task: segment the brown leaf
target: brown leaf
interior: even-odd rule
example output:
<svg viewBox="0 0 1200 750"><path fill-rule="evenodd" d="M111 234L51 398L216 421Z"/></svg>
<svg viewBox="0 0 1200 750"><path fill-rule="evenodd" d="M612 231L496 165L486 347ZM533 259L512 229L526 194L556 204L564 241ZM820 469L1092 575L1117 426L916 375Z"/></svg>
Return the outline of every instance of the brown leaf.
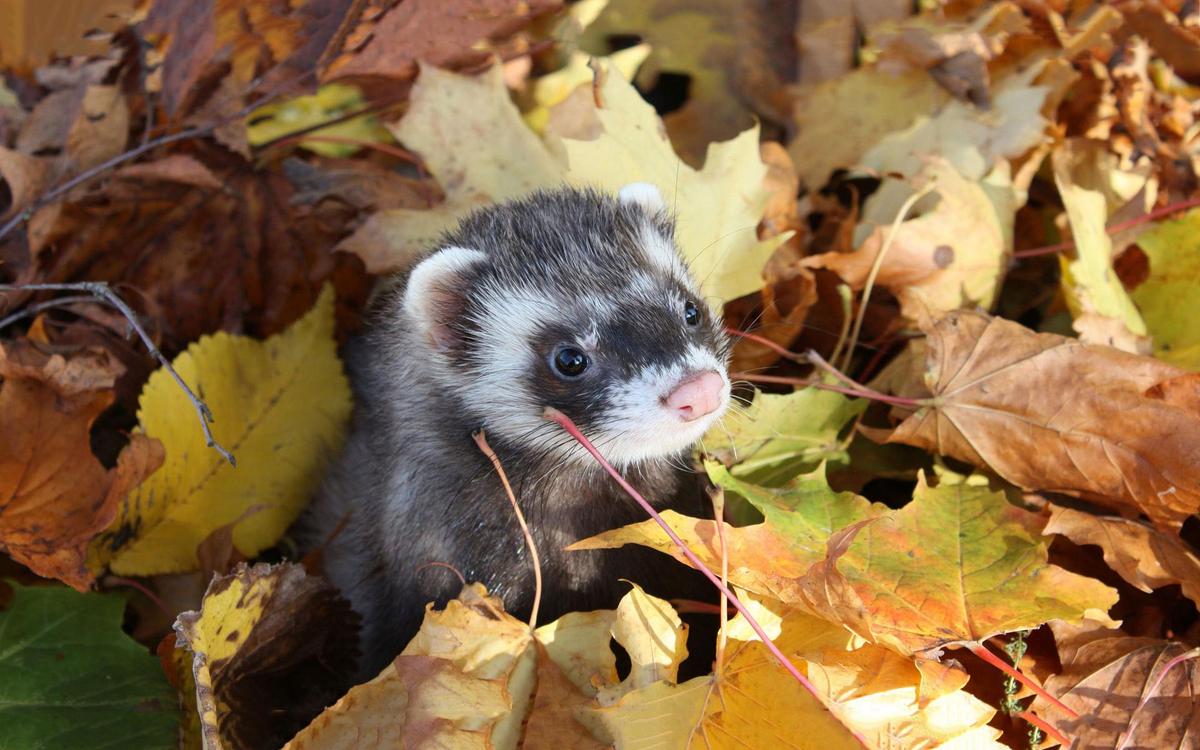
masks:
<svg viewBox="0 0 1200 750"><path fill-rule="evenodd" d="M351 0L319 0L303 3L243 3L232 0L156 0L141 26L141 31L162 57L161 90L163 105L171 117L182 117L203 105L227 76L231 86L222 93L232 100L240 100L252 88L267 92L274 87L301 84L301 74L309 72L324 57L328 44L339 41L338 32L349 9L355 5Z"/></svg>
<svg viewBox="0 0 1200 750"><path fill-rule="evenodd" d="M111 523L121 498L163 462L162 444L143 436L134 436L119 458L116 467L107 471L90 451L89 432L94 419L113 402L112 385L122 369L105 351L95 351L67 360L57 354L48 357L30 347L0 346L0 433L6 437L0 444L0 548L42 576L57 578L78 589L87 589L94 579L84 563L89 541Z"/></svg>
<svg viewBox="0 0 1200 750"><path fill-rule="evenodd" d="M115 86L93 85L80 85L72 88L53 92L42 99L26 119L16 141L16 150L32 155L55 155L63 157L59 173L74 173L92 167L125 151L129 127L129 113L125 98Z"/></svg>
<svg viewBox="0 0 1200 750"><path fill-rule="evenodd" d="M926 384L934 396L903 421L887 440L910 444L994 470L1009 481L1026 489L1061 492L1097 500L1127 513L1145 512L1160 527L1177 528L1200 507L1200 414L1148 396L1147 389L1186 372L1156 360L1052 334L1037 334L1013 322L960 310L921 324L927 335Z"/></svg>
<svg viewBox="0 0 1200 750"><path fill-rule="evenodd" d="M51 179L54 171L52 160L30 156L0 146L0 179L6 184L10 196L7 205L0 204L0 216L4 216L27 207L40 196Z"/></svg>
<svg viewBox="0 0 1200 750"><path fill-rule="evenodd" d="M1094 544L1101 548L1106 562L1128 582L1145 592L1167 585L1179 584L1184 594L1200 605L1200 559L1178 535L1162 532L1132 520L1110 517L1103 517L1059 506L1051 506L1051 517L1043 532L1062 534L1076 544Z"/></svg>
<svg viewBox="0 0 1200 750"><path fill-rule="evenodd" d="M147 163L119 172L100 189L67 203L39 231L33 249L39 255L39 269L44 281L100 280L123 284L137 292L125 294L130 303L157 325L167 350L175 350L205 333L221 330L265 336L281 331L310 308L325 281L332 279L341 299L357 308L366 295L366 278L357 259L330 252L356 214L352 207L328 201L314 207L295 203L291 183L279 173L253 171L241 159L215 146L191 156ZM355 323L350 309L342 309L343 328Z"/></svg>
<svg viewBox="0 0 1200 750"><path fill-rule="evenodd" d="M362 48L345 53L333 61L323 79L330 80L352 76L377 76L408 81L416 77L418 61L441 68L456 70L483 66L491 56L491 51L477 48L480 43L509 36L526 26L534 19L561 8L561 0L462 0L453 3L442 0L407 0L368 20L352 36L367 36L368 40Z"/></svg>
<svg viewBox="0 0 1200 750"><path fill-rule="evenodd" d="M1080 715L1070 719L1040 699L1033 705L1036 712L1055 721L1057 727L1074 738L1073 750L1095 750L1115 748L1192 748L1200 732L1200 670L1195 652L1188 657L1188 647L1183 644L1147 638L1130 637L1116 631L1051 623L1056 639L1065 649L1062 672L1047 679L1045 687ZM1132 737L1124 738L1132 727Z"/></svg>

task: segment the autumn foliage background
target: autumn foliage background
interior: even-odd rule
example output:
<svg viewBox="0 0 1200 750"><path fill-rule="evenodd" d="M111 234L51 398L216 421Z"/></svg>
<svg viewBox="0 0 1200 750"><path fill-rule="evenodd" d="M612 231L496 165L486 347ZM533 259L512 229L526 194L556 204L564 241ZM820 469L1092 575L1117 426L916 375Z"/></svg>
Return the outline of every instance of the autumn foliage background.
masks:
<svg viewBox="0 0 1200 750"><path fill-rule="evenodd" d="M1200 119L1200 12L1187 2L800 0L321 0L237 3L218 0L8 3L0 23L0 747L784 748L1193 747L1200 745L1200 520ZM469 209L563 183L614 189L637 179L657 184L678 215L680 249L739 339L732 368L743 404L704 440L695 463L713 482L722 522L665 514L690 549L727 581L812 688L809 693L774 661L741 614L723 628L713 675L678 680L688 637L674 607L633 587L618 609L532 624L509 618L479 587L467 586L379 677L342 695L354 670L356 616L319 574L320 552L299 560L286 535L340 442L353 404L337 347L357 330L375 278L406 267ZM645 544L685 559L650 520L577 545Z"/></svg>

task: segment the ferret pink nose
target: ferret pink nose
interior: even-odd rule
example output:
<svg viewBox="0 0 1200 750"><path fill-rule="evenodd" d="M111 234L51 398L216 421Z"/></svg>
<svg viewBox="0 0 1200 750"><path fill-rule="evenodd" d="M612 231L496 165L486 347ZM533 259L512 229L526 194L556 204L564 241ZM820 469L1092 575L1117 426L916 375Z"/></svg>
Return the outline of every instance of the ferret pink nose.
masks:
<svg viewBox="0 0 1200 750"><path fill-rule="evenodd" d="M720 407L725 384L720 374L710 370L688 379L677 386L664 400L664 406L673 410L685 421L693 421L711 413Z"/></svg>

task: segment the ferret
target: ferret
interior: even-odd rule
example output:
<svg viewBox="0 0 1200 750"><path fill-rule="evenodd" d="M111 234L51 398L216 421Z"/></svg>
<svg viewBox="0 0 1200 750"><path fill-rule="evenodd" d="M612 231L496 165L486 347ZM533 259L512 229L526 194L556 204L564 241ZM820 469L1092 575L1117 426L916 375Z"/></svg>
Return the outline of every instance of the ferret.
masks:
<svg viewBox="0 0 1200 750"><path fill-rule="evenodd" d="M633 545L614 550L566 552L565 545L646 518L643 512L572 438L542 414L548 405L565 413L653 504L703 516L706 500L687 464L689 450L722 414L730 402L729 339L674 246L672 215L656 187L636 182L613 194L564 188L477 210L377 300L364 333L346 348L356 405L347 442L298 527L301 542L320 548L325 572L361 617L361 677L372 677L398 654L418 629L429 601L441 606L460 592L462 579L482 582L516 618L528 618L535 593L530 554L502 483L471 437L481 428L509 477L540 554L544 585L539 620L547 623L567 612L615 607L632 580L658 596L718 600L710 584L665 555Z"/></svg>

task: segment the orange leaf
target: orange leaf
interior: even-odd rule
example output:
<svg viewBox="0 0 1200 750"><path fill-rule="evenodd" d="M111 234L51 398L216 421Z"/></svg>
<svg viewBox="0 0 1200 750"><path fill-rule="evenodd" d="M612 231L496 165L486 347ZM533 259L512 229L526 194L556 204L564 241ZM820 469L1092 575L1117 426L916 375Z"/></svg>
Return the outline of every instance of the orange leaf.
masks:
<svg viewBox="0 0 1200 750"><path fill-rule="evenodd" d="M91 452L89 438L92 423L113 401L112 384L122 368L101 349L67 360L58 355L47 357L34 349L0 346L0 374L5 379L0 389L0 456L0 548L41 576L57 578L83 591L94 581L84 562L88 542L111 523L121 498L162 463L164 450L158 441L136 434L120 455L116 468L107 471Z"/></svg>

